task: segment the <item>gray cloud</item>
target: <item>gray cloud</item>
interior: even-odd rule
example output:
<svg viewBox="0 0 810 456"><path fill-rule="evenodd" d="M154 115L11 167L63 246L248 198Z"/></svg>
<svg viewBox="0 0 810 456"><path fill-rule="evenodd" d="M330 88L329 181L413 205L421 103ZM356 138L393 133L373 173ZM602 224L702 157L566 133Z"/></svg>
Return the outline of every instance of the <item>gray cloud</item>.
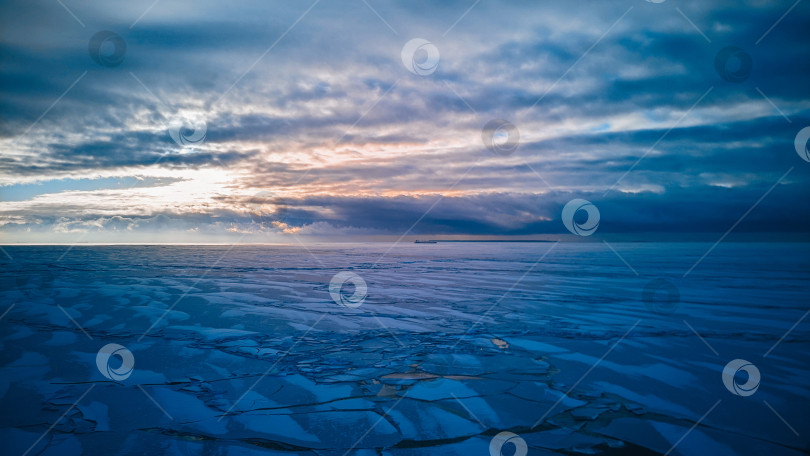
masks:
<svg viewBox="0 0 810 456"><path fill-rule="evenodd" d="M322 226L395 234L405 231L443 191L448 194L413 231L419 233L482 234L537 234L561 232L558 209L571 197L589 198L609 215L600 229L608 232L723 231L792 166L790 176L740 228L755 231L794 231L810 216L805 206L790 206L807 188L809 170L792 149L795 133L810 122L806 28L810 7L800 4L763 38L764 34L791 5L781 2L680 2L678 6L712 42L708 43L669 3L482 2L448 31L470 2L388 2L374 6L396 31L396 35L361 2L347 6L321 2L265 55L263 54L311 4L221 6L212 2L186 6L160 3L130 27L152 2L136 2L120 8L100 3L69 5L87 27L82 27L58 4L16 1L3 4L0 128L0 185L106 173L215 170L233 180L210 194L211 206L181 203L169 213L157 205L146 215L96 213L96 208L65 208L63 215L81 224L104 217L103 229L145 229L161 213L171 228L225 230L240 217L216 204L237 204L245 194L265 189L289 193L291 227ZM502 158L488 154L480 140L480 128L491 118L508 118L520 128L522 143L514 156ZM442 51L439 69L429 77L414 76L401 65L399 51L406 40L419 36L430 40ZM122 35L128 52L119 68L102 68L89 57L86 44L94 32L106 29ZM208 129L204 145L185 151L170 140L165 123L183 112L204 117ZM715 55L724 45L738 45L752 56L751 75L739 85L722 80L714 68ZM2 230L64 226L59 214L43 218L35 200L0 213L12 220ZM632 166L615 190L604 194ZM713 86L708 95L690 112L692 105ZM242 193L222 196L230 188ZM611 25L611 31L589 49Z"/></svg>

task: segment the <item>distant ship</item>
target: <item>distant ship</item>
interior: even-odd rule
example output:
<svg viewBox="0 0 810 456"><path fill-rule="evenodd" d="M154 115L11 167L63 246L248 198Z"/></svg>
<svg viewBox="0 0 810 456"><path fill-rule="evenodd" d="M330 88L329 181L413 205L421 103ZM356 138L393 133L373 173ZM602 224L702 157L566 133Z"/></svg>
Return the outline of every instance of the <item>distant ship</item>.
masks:
<svg viewBox="0 0 810 456"><path fill-rule="evenodd" d="M435 244L439 242L435 240L416 240L413 242L418 244L422 243L429 244Z"/></svg>

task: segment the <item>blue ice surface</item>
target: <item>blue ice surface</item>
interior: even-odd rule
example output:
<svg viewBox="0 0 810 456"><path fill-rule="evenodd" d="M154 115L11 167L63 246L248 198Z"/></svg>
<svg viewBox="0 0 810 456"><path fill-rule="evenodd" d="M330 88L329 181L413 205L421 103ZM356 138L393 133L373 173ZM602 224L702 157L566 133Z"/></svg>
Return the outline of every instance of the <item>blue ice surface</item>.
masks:
<svg viewBox="0 0 810 456"><path fill-rule="evenodd" d="M5 454L223 454L356 455L487 454L493 437L504 430L520 435L532 454L759 454L804 454L808 450L810 395L806 380L810 372L810 328L806 318L810 285L810 245L773 243L720 243L688 276L683 275L712 245L699 243L611 243L638 275L601 243L561 243L540 262L550 244L473 243L320 245L307 249L277 246L125 246L57 246L8 246L0 274L1 312L11 309L0 322L0 431ZM736 396L723 385L723 366L737 358L750 361L761 371L761 383L753 396ZM348 269L361 276L369 286L365 301L358 309L337 305L328 292L333 275ZM124 346L134 357L134 369L124 378L109 378L96 366L99 349L110 343ZM681 296L673 312L658 312L642 300L645 285L661 277L676 286ZM117 369L123 361L113 356L110 366Z"/></svg>

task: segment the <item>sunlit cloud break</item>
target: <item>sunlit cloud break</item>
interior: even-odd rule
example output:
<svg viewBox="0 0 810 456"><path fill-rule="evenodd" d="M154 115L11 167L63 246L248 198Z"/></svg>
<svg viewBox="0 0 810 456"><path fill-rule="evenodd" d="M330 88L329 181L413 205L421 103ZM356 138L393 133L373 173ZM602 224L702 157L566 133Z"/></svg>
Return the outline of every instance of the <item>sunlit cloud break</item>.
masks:
<svg viewBox="0 0 810 456"><path fill-rule="evenodd" d="M734 232L806 232L810 211L796 199L810 190L807 165L795 143L810 120L806 80L810 43L803 39L808 7L800 5L769 32L786 5L764 2L733 10L734 2L670 2L594 2L572 9L563 2L522 3L482 2L459 19L469 5L451 1L439 5L381 3L374 8L328 2L227 6L205 2L186 10L160 1L144 15L144 5L67 5L7 1L3 7L2 124L0 128L0 236L8 242L294 242L294 238L396 238L403 234L439 236L539 236L569 234L562 219L563 207L574 198L589 201L602 213L598 234L724 233L768 191L767 200L748 214ZM258 194L272 194L276 202L263 208L272 215L281 206L286 219L260 224L250 214Z"/></svg>

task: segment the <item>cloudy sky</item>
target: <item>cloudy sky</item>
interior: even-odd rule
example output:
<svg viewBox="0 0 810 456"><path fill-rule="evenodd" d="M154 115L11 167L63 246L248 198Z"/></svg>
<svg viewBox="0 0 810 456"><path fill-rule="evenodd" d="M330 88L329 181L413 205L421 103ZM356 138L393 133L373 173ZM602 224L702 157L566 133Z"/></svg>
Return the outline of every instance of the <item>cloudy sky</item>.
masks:
<svg viewBox="0 0 810 456"><path fill-rule="evenodd" d="M797 153L795 138L810 122L810 1L526 1L464 0L442 1L322 0L242 2L152 0L124 2L11 0L1 5L0 242L291 242L302 239L374 239L401 236L543 236L569 233L561 218L564 205L574 198L590 201L600 212L599 234L724 233L742 218L734 231L772 234L808 232L810 164Z"/></svg>

